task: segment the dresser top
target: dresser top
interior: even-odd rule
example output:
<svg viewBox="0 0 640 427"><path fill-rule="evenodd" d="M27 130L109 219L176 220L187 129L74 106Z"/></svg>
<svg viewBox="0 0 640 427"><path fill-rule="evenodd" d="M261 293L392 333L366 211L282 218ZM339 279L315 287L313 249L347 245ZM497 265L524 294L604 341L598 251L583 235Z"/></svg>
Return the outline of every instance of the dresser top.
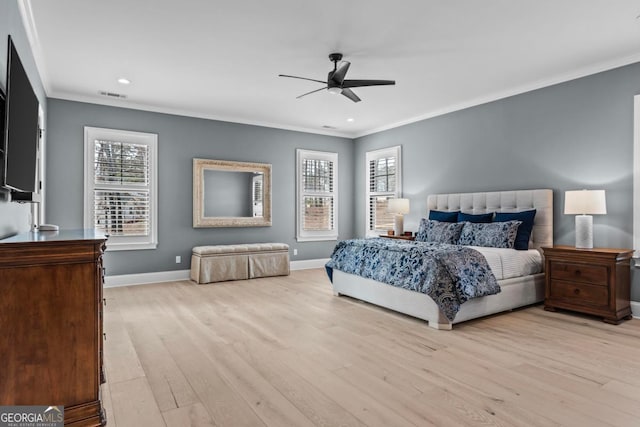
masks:
<svg viewBox="0 0 640 427"><path fill-rule="evenodd" d="M62 242L66 241L99 240L103 241L107 239L104 233L93 229L79 229L75 230L43 231L33 231L22 233L0 240L0 245L8 243L22 243L45 242Z"/></svg>

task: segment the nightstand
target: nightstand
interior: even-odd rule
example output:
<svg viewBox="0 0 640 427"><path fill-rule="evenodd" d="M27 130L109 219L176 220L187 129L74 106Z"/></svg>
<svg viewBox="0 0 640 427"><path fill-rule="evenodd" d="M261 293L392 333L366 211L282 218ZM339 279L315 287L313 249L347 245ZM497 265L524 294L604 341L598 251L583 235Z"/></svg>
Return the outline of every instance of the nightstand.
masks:
<svg viewBox="0 0 640 427"><path fill-rule="evenodd" d="M380 234L379 237L394 239L403 240L407 240L411 241L415 240L415 237L413 236L401 235L398 236L394 235Z"/></svg>
<svg viewBox="0 0 640 427"><path fill-rule="evenodd" d="M612 249L606 248L580 249L570 246L555 246L542 248L545 259L546 286L545 291L545 310L554 311L558 308L570 310L603 317L603 322L618 324L624 319L631 319L630 298L630 260L633 254L633 249Z"/></svg>

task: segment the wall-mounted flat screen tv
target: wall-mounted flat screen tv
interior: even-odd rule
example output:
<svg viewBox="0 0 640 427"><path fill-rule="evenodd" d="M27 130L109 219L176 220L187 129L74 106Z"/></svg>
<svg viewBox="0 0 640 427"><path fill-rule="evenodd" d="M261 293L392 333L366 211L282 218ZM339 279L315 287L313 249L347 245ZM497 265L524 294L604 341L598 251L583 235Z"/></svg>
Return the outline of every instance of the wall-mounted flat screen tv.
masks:
<svg viewBox="0 0 640 427"><path fill-rule="evenodd" d="M3 186L14 191L25 192L36 192L38 187L36 176L38 149L38 139L39 135L38 118L39 103L16 49L9 35L8 49L4 141L4 161Z"/></svg>
<svg viewBox="0 0 640 427"><path fill-rule="evenodd" d="M6 98L5 93L0 86L0 182L4 174L4 147L5 129L4 125L5 121L5 112Z"/></svg>

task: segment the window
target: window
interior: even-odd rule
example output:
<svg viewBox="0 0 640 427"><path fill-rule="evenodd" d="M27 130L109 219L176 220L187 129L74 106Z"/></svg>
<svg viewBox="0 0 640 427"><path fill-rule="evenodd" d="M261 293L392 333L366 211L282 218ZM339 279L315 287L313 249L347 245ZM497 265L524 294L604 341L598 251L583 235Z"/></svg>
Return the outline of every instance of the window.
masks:
<svg viewBox="0 0 640 427"><path fill-rule="evenodd" d="M366 155L366 197L367 214L366 223L367 228L366 233L367 236L374 236L389 229L394 229L394 215L386 212L389 199L401 197L401 146L396 146L389 148L367 152Z"/></svg>
<svg viewBox="0 0 640 427"><path fill-rule="evenodd" d="M338 236L337 223L337 190L338 186L337 175L338 167L337 163L338 157L337 153L312 151L297 149L297 240L302 241L337 240Z"/></svg>
<svg viewBox="0 0 640 427"><path fill-rule="evenodd" d="M157 243L157 135L145 133L89 127L85 127L85 163L84 228L95 228L109 235L108 250L156 249Z"/></svg>

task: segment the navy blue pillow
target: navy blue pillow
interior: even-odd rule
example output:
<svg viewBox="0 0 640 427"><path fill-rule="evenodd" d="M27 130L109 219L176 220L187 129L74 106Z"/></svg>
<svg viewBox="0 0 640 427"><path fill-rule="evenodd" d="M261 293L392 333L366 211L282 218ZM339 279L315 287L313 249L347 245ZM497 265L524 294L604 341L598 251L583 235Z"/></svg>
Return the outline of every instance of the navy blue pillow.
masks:
<svg viewBox="0 0 640 427"><path fill-rule="evenodd" d="M429 220L433 220L443 222L448 222L453 223L458 222L458 217L459 211L451 212L440 211L434 210L429 210Z"/></svg>
<svg viewBox="0 0 640 427"><path fill-rule="evenodd" d="M493 222L502 222L515 220L518 221L522 221L522 224L519 226L518 231L514 245L514 249L521 250L527 250L529 247L529 242L536 212L535 208L534 210L519 212L496 212Z"/></svg>
<svg viewBox="0 0 640 427"><path fill-rule="evenodd" d="M457 218L457 222L461 222L484 223L488 223L492 222L493 217L493 213L479 214L468 214L459 212Z"/></svg>

